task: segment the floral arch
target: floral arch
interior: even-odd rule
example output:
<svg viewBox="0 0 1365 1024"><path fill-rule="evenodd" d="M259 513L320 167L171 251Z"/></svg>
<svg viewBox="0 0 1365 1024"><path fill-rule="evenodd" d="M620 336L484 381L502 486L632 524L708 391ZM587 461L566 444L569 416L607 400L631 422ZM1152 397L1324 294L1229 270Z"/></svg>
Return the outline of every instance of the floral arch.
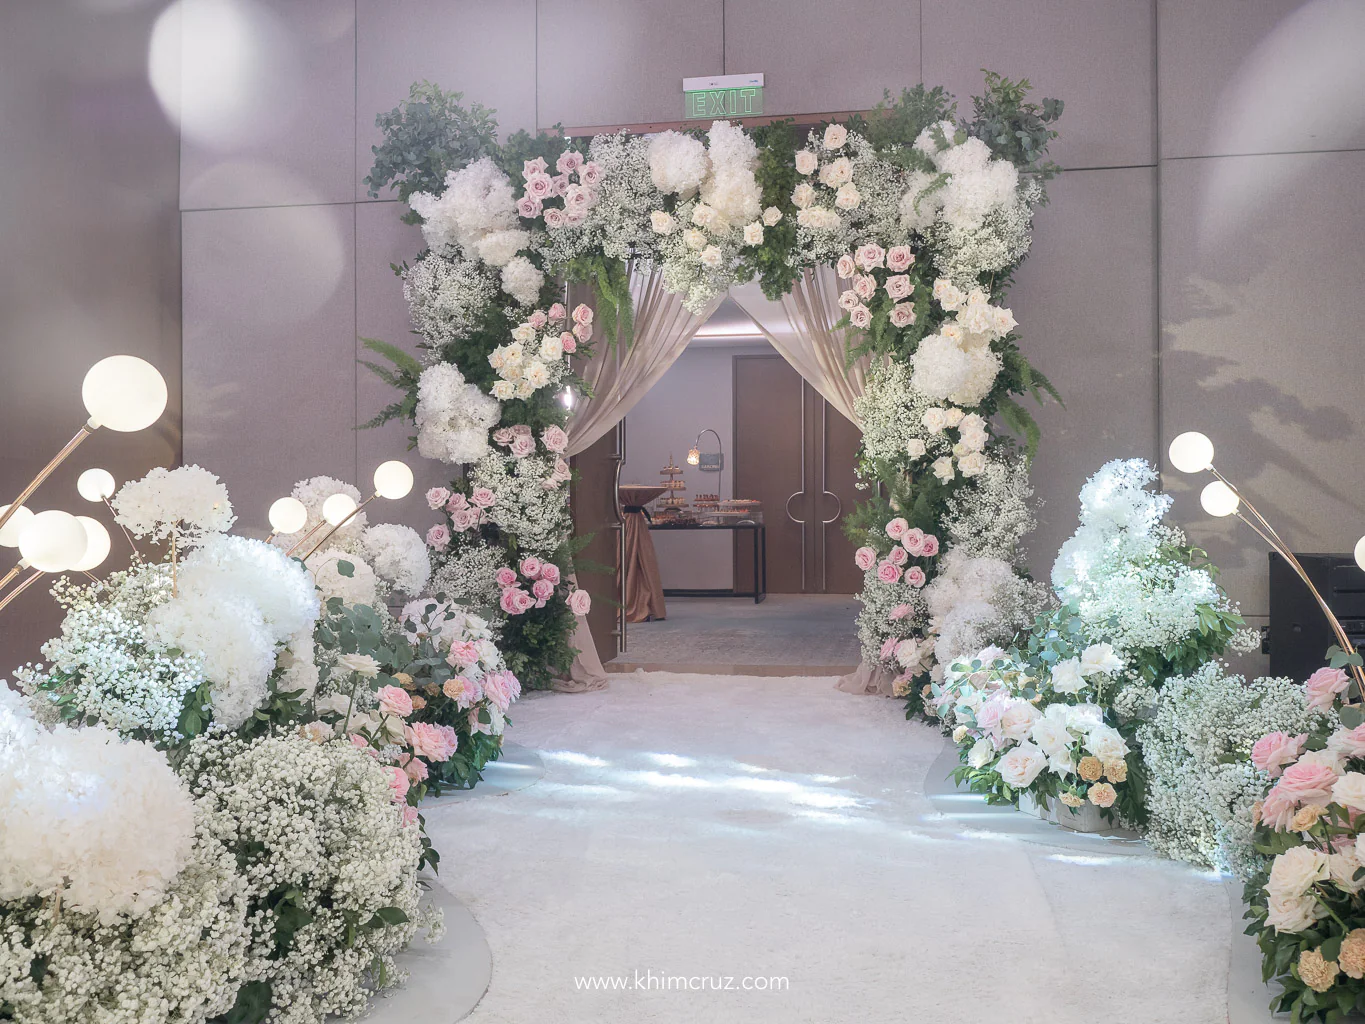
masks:
<svg viewBox="0 0 1365 1024"><path fill-rule="evenodd" d="M405 220L420 224L427 249L397 268L418 334L421 359L380 340L365 342L392 365L369 365L404 394L371 421L410 420L419 453L463 468L451 484L427 496L439 520L426 535L439 564L431 588L452 598L497 608L509 666L528 686L545 686L572 670L576 621L589 601L568 582L576 549L564 486L571 476L567 458L604 434L667 367L732 286L747 286L748 301L782 302L795 340L782 354L863 431L859 472L869 496L846 521L865 574L859 630L865 664L855 685L918 698L934 667L1027 626L1039 604L1022 570L1018 539L1034 522L1027 471L1039 432L1022 399L1057 395L1020 350L1005 293L1030 244L1032 219L1055 167L1045 159L1063 103L1028 101L1028 85L989 73L968 117L942 88L910 88L864 115L802 131L786 120L747 129L724 122L645 137L621 132L585 139L521 132L498 144L492 112L425 83L414 85L408 101L376 120L385 137L367 181L373 196L390 186L409 207ZM582 397L572 414L561 399L567 388Z"/></svg>

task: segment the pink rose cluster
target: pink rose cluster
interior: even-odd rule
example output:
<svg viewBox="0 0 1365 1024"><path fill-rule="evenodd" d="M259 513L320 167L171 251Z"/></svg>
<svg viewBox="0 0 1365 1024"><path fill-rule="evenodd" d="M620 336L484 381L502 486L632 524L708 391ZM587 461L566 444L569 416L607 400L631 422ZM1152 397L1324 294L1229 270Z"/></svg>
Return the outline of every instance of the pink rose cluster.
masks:
<svg viewBox="0 0 1365 1024"><path fill-rule="evenodd" d="M518 567L520 574L507 566L499 570L496 577L498 583L502 588L500 606L507 615L520 615L534 608L543 608L554 595L556 588L561 582L561 571L557 565L529 556L521 561Z"/></svg>
<svg viewBox="0 0 1365 1024"><path fill-rule="evenodd" d="M854 253L841 256L836 264L837 277L850 283L838 298L838 305L848 313L850 325L860 330L869 327L873 315L867 303L871 302L880 286L892 303L888 317L893 327L904 328L915 323L914 282L906 272L916 259L909 246L899 245L886 250L875 244L868 244L858 248ZM880 283L874 271L883 270L888 272Z"/></svg>
<svg viewBox="0 0 1365 1024"><path fill-rule="evenodd" d="M501 670L487 674L482 682L484 696L503 713L507 712L512 702L516 701L521 696L521 685L516 676L509 670Z"/></svg>
<svg viewBox="0 0 1365 1024"><path fill-rule="evenodd" d="M855 553L855 564L863 571L875 571L879 581L888 584L903 582L917 589L925 585L928 577L923 567L916 565L906 566L911 558L931 559L939 553L939 539L918 528L911 528L905 518L897 517L889 522L885 528L887 535L894 543L888 554L879 560L876 550L869 546L860 547ZM899 606L892 612L891 621L907 616L910 606Z"/></svg>
<svg viewBox="0 0 1365 1024"><path fill-rule="evenodd" d="M404 739L416 755L432 762L442 762L447 760L457 749L457 735L451 726L439 726L427 723L412 723L404 727Z"/></svg>
<svg viewBox="0 0 1365 1024"><path fill-rule="evenodd" d="M433 488L427 492L427 503L432 509L443 508L450 520L450 526L436 524L427 531L425 542L434 549L445 552L452 540L452 531L463 533L483 525L487 509L496 504L496 494L487 488L475 488L469 496L443 488Z"/></svg>
<svg viewBox="0 0 1365 1024"><path fill-rule="evenodd" d="M546 161L541 157L523 163L524 192L516 201L518 214L525 219L544 218L545 226L550 230L581 225L598 197L596 186L603 180L604 170L594 161L586 161L580 153L570 150L560 155L554 167L558 174L551 175ZM548 206L547 202L554 199L563 199L560 206Z"/></svg>

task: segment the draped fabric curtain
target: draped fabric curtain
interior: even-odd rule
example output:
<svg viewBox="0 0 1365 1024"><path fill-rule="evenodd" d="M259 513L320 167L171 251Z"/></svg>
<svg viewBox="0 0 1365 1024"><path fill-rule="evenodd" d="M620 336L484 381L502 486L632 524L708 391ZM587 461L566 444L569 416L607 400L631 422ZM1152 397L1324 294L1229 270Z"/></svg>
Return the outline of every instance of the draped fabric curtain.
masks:
<svg viewBox="0 0 1365 1024"><path fill-rule="evenodd" d="M759 327L771 344L830 405L860 428L854 404L864 391L868 374L876 364L866 355L848 365L845 331L834 326L844 314L836 302L841 289L836 273L830 266L804 270L789 292L776 302L764 296L757 282L732 288L730 295ZM895 674L879 666L863 662L855 671L839 679L838 689L857 694L891 695Z"/></svg>
<svg viewBox="0 0 1365 1024"><path fill-rule="evenodd" d="M569 456L581 453L612 430L642 398L676 360L723 299L720 295L701 313L692 313L683 306L681 297L665 290L662 272L656 267L633 262L629 268L630 288L634 312L634 327L630 346L609 346L605 338L596 339L594 356L576 370L591 387L593 397L577 406L568 420ZM562 692L578 692L606 688L608 680L595 647L586 617L579 617L572 644L581 652L576 656L568 678L556 681L553 688Z"/></svg>

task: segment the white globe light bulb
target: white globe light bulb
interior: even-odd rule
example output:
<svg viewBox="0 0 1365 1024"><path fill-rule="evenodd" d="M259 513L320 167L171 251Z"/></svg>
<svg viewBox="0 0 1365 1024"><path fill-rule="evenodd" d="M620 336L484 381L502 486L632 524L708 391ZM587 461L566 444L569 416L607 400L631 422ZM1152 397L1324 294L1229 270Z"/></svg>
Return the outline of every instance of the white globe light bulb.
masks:
<svg viewBox="0 0 1365 1024"><path fill-rule="evenodd" d="M62 572L72 568L83 559L88 545L88 539L85 527L76 517L60 510L49 510L35 514L21 535L19 545L21 555L33 568L50 573Z"/></svg>
<svg viewBox="0 0 1365 1024"><path fill-rule="evenodd" d="M387 499L396 500L403 498L411 491L414 481L413 473L407 465L401 461L393 460L381 464L375 471L373 479L376 493Z"/></svg>
<svg viewBox="0 0 1365 1024"><path fill-rule="evenodd" d="M166 384L161 374L147 361L128 355L116 355L100 360L87 373L82 384L82 398L88 412L97 425L121 432L131 432L144 429L156 421L165 409L168 397Z"/></svg>
<svg viewBox="0 0 1365 1024"><path fill-rule="evenodd" d="M70 567L75 571L90 572L104 562L110 553L111 545L109 533L99 521L87 516L76 516L77 519L85 529L87 537L87 545L85 553L79 561Z"/></svg>
<svg viewBox="0 0 1365 1024"><path fill-rule="evenodd" d="M292 534L302 529L307 520L307 509L301 501L291 496L276 500L269 508L268 517L273 531L282 534Z"/></svg>
<svg viewBox="0 0 1365 1024"><path fill-rule="evenodd" d="M34 513L26 506L21 506L0 531L0 546L14 548L19 546L20 538L24 530L34 518ZM9 505L0 506L0 515L2 515L9 509Z"/></svg>
<svg viewBox="0 0 1365 1024"><path fill-rule="evenodd" d="M1221 518L1232 514L1237 511L1240 504L1240 500L1236 493L1223 481L1213 481L1204 487L1200 496L1200 501L1203 508L1209 515Z"/></svg>
<svg viewBox="0 0 1365 1024"><path fill-rule="evenodd" d="M112 496L116 489L115 479L109 472L101 468L91 468L81 473L77 481L77 490L82 498L91 502L100 502Z"/></svg>
<svg viewBox="0 0 1365 1024"><path fill-rule="evenodd" d="M1361 537L1357 542L1354 548L1354 557L1358 566L1365 570L1365 537Z"/></svg>
<svg viewBox="0 0 1365 1024"><path fill-rule="evenodd" d="M337 493L327 498L323 503L322 512L323 516L330 525L338 526L357 508L357 502L346 493Z"/></svg>
<svg viewBox="0 0 1365 1024"><path fill-rule="evenodd" d="M1182 473L1197 473L1207 470L1213 465L1214 447L1210 439L1202 433L1195 431L1188 431L1180 434L1173 439L1168 450L1169 459L1174 467Z"/></svg>

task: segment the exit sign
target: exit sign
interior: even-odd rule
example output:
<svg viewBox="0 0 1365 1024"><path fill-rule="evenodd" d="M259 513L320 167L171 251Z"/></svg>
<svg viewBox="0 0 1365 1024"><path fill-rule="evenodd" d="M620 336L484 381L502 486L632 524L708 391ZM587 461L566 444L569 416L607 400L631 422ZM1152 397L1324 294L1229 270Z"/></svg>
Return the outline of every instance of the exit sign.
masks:
<svg viewBox="0 0 1365 1024"><path fill-rule="evenodd" d="M714 76L684 79L685 117L689 119L710 119L753 116L763 114L763 94L764 74L758 73Z"/></svg>

